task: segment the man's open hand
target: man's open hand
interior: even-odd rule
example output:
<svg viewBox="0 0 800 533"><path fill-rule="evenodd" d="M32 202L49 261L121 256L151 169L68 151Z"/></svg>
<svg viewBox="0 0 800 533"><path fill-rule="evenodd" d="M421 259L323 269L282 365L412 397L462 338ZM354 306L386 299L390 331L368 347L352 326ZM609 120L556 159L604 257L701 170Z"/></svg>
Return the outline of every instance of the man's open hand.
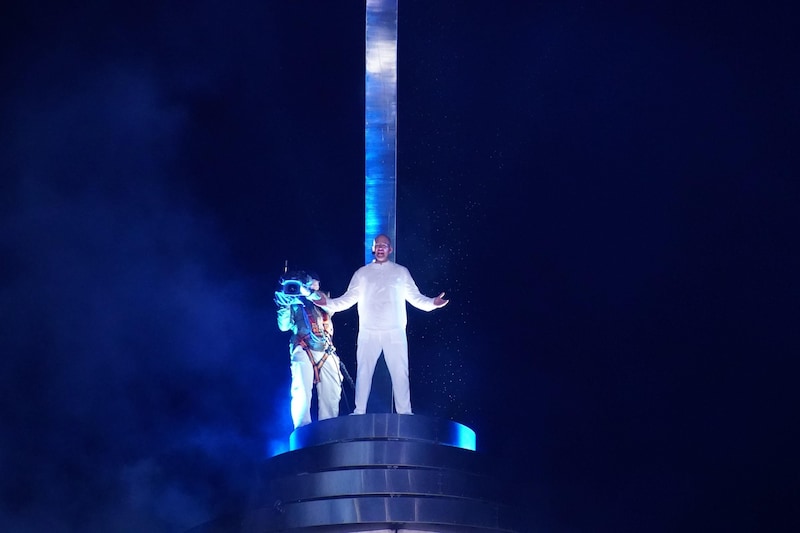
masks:
<svg viewBox="0 0 800 533"><path fill-rule="evenodd" d="M444 306L448 304L449 300L443 298L445 294L443 291L441 294L434 298L433 302L436 307L439 308Z"/></svg>

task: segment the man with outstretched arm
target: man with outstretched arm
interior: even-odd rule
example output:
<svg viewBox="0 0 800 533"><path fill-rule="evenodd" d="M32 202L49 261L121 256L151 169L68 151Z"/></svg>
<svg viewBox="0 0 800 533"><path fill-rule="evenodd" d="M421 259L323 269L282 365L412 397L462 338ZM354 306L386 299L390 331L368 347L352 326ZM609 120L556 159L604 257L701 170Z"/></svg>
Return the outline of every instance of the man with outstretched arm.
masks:
<svg viewBox="0 0 800 533"><path fill-rule="evenodd" d="M376 364L382 351L391 377L396 413L401 414L412 414L409 390L406 302L424 311L430 311L444 306L450 301L443 299L444 291L433 299L422 294L406 268L388 260L393 250L389 236L379 235L374 239L372 248L374 260L356 271L346 292L338 298L327 298L323 295L313 302L330 312L339 312L358 304L359 327L357 342L357 369L354 414L365 414Z"/></svg>

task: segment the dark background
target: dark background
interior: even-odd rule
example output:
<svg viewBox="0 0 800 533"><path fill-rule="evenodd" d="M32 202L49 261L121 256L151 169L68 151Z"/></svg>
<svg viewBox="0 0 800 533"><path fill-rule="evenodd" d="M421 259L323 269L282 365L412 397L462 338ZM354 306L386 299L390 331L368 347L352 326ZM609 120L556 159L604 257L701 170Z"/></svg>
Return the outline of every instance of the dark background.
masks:
<svg viewBox="0 0 800 533"><path fill-rule="evenodd" d="M400 6L397 255L426 295L446 291L451 304L430 314L409 309L411 384L415 413L457 420L477 430L479 449L503 463L510 499L528 511L530 532L791 531L798 526L796 381L797 317L798 93L796 18L789 3L505 1L403 1ZM340 295L363 258L364 4L356 1L139 2L15 2L0 17L0 253L0 465L0 530L18 532L179 532L243 505L262 459L285 447L289 431L287 337L277 330L271 297L285 262L319 271L324 288ZM338 350L354 373L355 309L336 316Z"/></svg>

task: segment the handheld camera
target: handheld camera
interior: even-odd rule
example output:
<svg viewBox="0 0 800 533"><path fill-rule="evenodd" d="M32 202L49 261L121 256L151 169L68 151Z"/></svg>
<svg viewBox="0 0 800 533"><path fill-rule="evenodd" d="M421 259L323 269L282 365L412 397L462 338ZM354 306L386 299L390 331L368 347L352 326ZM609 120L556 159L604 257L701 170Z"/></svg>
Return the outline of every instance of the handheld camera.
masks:
<svg viewBox="0 0 800 533"><path fill-rule="evenodd" d="M305 297L310 296L312 292L310 288L311 286L312 280L310 276L304 272L300 271L286 272L283 277L279 280L281 287L281 292L288 296Z"/></svg>

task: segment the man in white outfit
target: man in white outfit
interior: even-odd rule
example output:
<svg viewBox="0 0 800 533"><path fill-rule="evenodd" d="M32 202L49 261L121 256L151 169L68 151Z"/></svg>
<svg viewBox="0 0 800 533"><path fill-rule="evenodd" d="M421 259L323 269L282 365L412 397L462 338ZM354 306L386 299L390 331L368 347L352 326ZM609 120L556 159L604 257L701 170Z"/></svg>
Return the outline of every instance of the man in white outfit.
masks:
<svg viewBox="0 0 800 533"><path fill-rule="evenodd" d="M380 235L374 239L372 248L374 260L356 271L346 292L338 298L326 298L322 295L314 303L332 313L345 310L358 303L359 327L357 342L357 369L354 414L365 414L376 364L382 351L391 377L395 407L397 414L412 414L408 373L408 350L406 332L407 317L406 302L424 311L431 311L447 304L449 300L443 299L444 292L434 298L423 296L406 268L388 260L393 250L388 236Z"/></svg>

